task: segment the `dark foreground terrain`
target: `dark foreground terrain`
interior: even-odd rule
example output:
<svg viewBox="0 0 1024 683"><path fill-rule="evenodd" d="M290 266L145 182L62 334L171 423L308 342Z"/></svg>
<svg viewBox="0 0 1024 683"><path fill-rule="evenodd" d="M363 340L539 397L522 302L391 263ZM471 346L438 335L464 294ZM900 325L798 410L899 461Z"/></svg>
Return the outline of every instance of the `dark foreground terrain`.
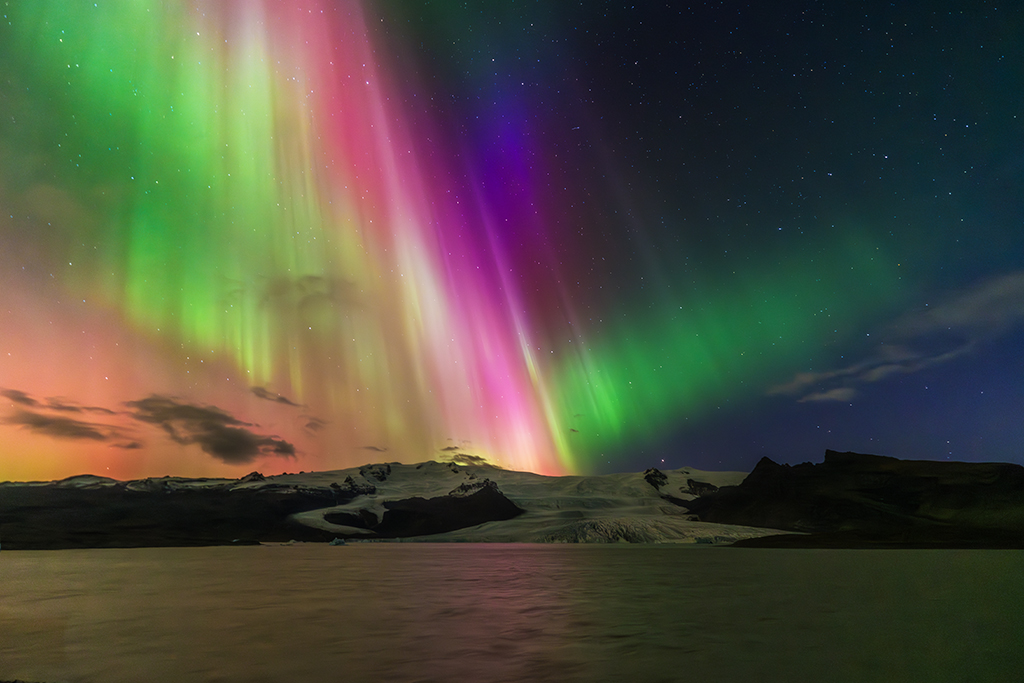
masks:
<svg viewBox="0 0 1024 683"><path fill-rule="evenodd" d="M196 546L296 540L329 541L332 537L323 532L300 525L287 519L292 513L335 504L332 495L314 491L204 489L182 490L132 490L121 484L88 488L62 486L60 482L50 485L7 485L0 489L0 535L4 549L55 549L97 547Z"/></svg>
<svg viewBox="0 0 1024 683"><path fill-rule="evenodd" d="M1024 548L1024 467L1015 464L926 461L905 461L882 456L826 451L823 464L780 465L764 457L739 486L725 487L686 504L703 521L773 528L801 533L742 540L734 545L747 547L924 548Z"/></svg>
<svg viewBox="0 0 1024 683"><path fill-rule="evenodd" d="M162 478L122 482L95 476L75 477L53 483L0 483L0 537L4 549L39 549L250 544L265 542L400 539L445 534L447 541L465 539L450 532L486 528L482 540L561 542L707 542L706 537L742 547L897 548L1024 548L1024 468L1014 464L910 461L880 456L828 451L822 464L781 465L765 458L737 485L717 486L695 478L689 469L587 477L552 477L432 462L417 465L379 464L304 476L251 474L238 480ZM734 536L721 526L710 530L696 521L736 528Z"/></svg>
<svg viewBox="0 0 1024 683"><path fill-rule="evenodd" d="M96 477L77 477L47 484L0 484L0 538L4 549L59 549L78 548L237 545L291 541L327 542L344 535L304 525L291 518L297 513L337 506L374 491L372 486L346 481L343 485L303 486L262 483L263 477L255 472L242 480L204 485L201 480L149 480L122 482ZM478 484L453 490L449 495L426 499L416 497L383 503L386 510L380 520L355 520L355 526L369 530L361 539L410 537L459 529L489 521L510 519L523 512L487 480Z"/></svg>

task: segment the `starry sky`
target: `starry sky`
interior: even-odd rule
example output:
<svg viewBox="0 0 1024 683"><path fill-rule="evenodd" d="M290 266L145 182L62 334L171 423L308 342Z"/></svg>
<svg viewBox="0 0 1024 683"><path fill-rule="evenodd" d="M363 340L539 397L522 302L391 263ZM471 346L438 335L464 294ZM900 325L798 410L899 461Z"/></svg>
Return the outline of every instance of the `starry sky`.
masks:
<svg viewBox="0 0 1024 683"><path fill-rule="evenodd" d="M997 2L557 3L532 0L94 1L3 2L0 47L0 479L52 479L88 472L116 477L234 476L449 458L551 474L639 470L647 467L749 470L763 456L790 463L819 460L826 447L919 459L1024 462L1024 10Z"/></svg>

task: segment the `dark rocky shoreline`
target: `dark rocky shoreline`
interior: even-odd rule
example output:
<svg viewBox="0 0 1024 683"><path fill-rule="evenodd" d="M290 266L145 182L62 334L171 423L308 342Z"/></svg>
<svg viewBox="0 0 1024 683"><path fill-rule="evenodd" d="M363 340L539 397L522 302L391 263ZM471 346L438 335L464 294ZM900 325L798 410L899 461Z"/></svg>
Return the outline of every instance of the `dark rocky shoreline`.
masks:
<svg viewBox="0 0 1024 683"><path fill-rule="evenodd" d="M331 541L333 535L288 520L291 514L343 502L344 494L284 489L234 490L220 489L138 491L120 485L83 489L55 486L5 486L0 494L0 534L4 550L124 547L197 546L257 543L261 541Z"/></svg>
<svg viewBox="0 0 1024 683"><path fill-rule="evenodd" d="M1024 548L1024 466L1004 463L975 463L928 461L905 461L883 456L826 451L823 464L780 465L765 457L739 486L724 487L685 504L702 521L773 528L798 533L741 540L734 545L740 547L809 548Z"/></svg>

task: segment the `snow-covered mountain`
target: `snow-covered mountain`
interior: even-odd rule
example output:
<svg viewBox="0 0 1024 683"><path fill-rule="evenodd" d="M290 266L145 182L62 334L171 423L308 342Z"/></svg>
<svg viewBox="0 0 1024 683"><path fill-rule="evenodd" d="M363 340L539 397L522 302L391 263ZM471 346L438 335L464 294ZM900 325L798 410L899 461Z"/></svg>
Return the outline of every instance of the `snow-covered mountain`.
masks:
<svg viewBox="0 0 1024 683"><path fill-rule="evenodd" d="M240 479L152 478L123 482L87 474L58 482L0 483L0 534L15 547L77 547L93 545L184 545L241 542L279 542L293 538L310 541L395 539L425 541L498 542L570 542L723 543L779 533L775 530L699 522L681 503L724 486L740 484L746 473L699 471L691 468L593 476L547 476L492 467L430 461L418 464L381 463L341 470L265 476L255 472Z"/></svg>

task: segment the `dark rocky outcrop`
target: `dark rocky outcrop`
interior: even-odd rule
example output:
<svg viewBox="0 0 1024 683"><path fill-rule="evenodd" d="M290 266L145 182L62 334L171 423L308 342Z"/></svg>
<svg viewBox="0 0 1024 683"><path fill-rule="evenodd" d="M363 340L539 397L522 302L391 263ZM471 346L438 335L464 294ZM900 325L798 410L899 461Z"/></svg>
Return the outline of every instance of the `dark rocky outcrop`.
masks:
<svg viewBox="0 0 1024 683"><path fill-rule="evenodd" d="M662 499L674 505L689 508L689 502L671 494L668 490L663 490L668 484L668 476L656 468L649 468L643 472L644 480L658 491ZM687 480L687 488L679 487L679 493L699 496L717 491L718 487L707 483L699 482L691 478Z"/></svg>
<svg viewBox="0 0 1024 683"><path fill-rule="evenodd" d="M486 478L481 481L466 482L460 485L451 491L447 496L454 497L466 497L474 494L482 489L489 488L500 493L496 483Z"/></svg>
<svg viewBox="0 0 1024 683"><path fill-rule="evenodd" d="M381 519L366 511L359 515L339 512L325 514L324 519L330 523L371 530L380 538L394 538L420 536L447 532L478 525L487 522L511 519L525 512L503 495L494 482L485 479L479 482L464 483L447 495L426 499L419 497L382 503L385 511Z"/></svg>
<svg viewBox="0 0 1024 683"><path fill-rule="evenodd" d="M283 486L233 490L218 486L203 488L167 488L150 479L149 484L130 488L126 483L100 488L71 488L48 485L4 485L0 493L0 533L4 550L103 547L192 546L256 543L262 541L330 541L335 535L293 522L289 516L295 513L345 503L356 495L329 489Z"/></svg>
<svg viewBox="0 0 1024 683"><path fill-rule="evenodd" d="M386 481L392 470L390 464L373 464L360 467L359 473L363 478L368 480L372 478L380 482Z"/></svg>
<svg viewBox="0 0 1024 683"><path fill-rule="evenodd" d="M688 493L695 496L702 496L714 493L718 491L718 487L710 483L697 481L691 478L687 478L687 489L680 487L680 491L684 493Z"/></svg>
<svg viewBox="0 0 1024 683"><path fill-rule="evenodd" d="M1024 547L1024 467L1012 464L921 461L905 461L882 456L826 451L823 464L780 465L764 457L739 486L725 487L689 502L685 505L703 521L764 527L808 534L747 540L736 545L788 547Z"/></svg>
<svg viewBox="0 0 1024 683"><path fill-rule="evenodd" d="M656 468L648 468L644 473L644 480L656 489L659 489L668 483L667 475Z"/></svg>
<svg viewBox="0 0 1024 683"><path fill-rule="evenodd" d="M345 478L343 485L338 485L336 482L331 484L331 487L341 492L357 495L373 495L376 491L376 487L368 482L358 482L350 475Z"/></svg>
<svg viewBox="0 0 1024 683"><path fill-rule="evenodd" d="M78 475L52 482L52 486L58 487L77 488L102 488L119 483L115 480L110 478L93 475Z"/></svg>

